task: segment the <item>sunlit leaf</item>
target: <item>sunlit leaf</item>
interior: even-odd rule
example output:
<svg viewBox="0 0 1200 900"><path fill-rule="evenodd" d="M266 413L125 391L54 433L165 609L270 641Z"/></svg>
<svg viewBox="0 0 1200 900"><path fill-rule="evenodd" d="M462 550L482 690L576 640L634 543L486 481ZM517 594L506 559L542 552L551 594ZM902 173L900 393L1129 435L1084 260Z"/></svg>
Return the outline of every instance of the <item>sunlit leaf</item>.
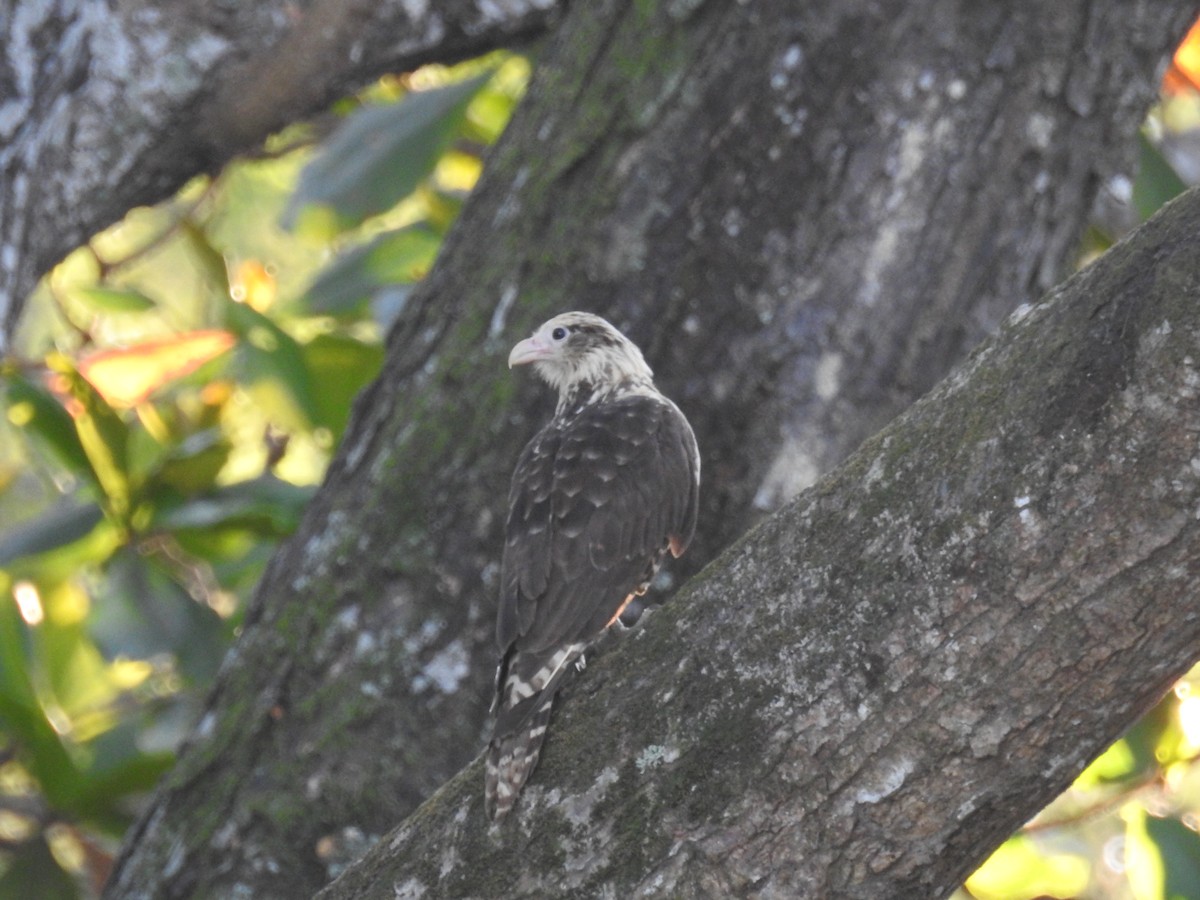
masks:
<svg viewBox="0 0 1200 900"><path fill-rule="evenodd" d="M10 566L16 559L48 552L73 543L88 535L104 517L100 508L94 504L65 505L51 510L16 527L0 532L0 567Z"/></svg>
<svg viewBox="0 0 1200 900"><path fill-rule="evenodd" d="M1072 854L1043 852L1028 836L1018 835L1005 842L966 882L967 889L977 900L1024 900L1034 897L1072 898L1077 896L1087 887L1090 868L1087 860Z"/></svg>
<svg viewBox="0 0 1200 900"><path fill-rule="evenodd" d="M383 285L414 282L423 277L435 258L442 239L426 227L415 226L381 234L371 241L344 254L320 274L306 292L302 301L308 311L315 314L338 315L361 312L370 296Z"/></svg>
<svg viewBox="0 0 1200 900"><path fill-rule="evenodd" d="M298 187L282 218L285 228L295 228L300 211L311 204L327 207L335 213L339 227L346 228L359 224L366 218L387 209L412 192L433 169L462 120L469 101L489 79L491 73L439 88L410 93L398 104L364 107L348 117L324 148L302 172Z"/></svg>
<svg viewBox="0 0 1200 900"><path fill-rule="evenodd" d="M78 361L79 371L112 406L131 407L146 400L152 393L171 381L184 377L229 349L236 342L233 335L223 330L205 330L186 333L167 338L149 340L124 348L99 352Z"/></svg>
<svg viewBox="0 0 1200 900"><path fill-rule="evenodd" d="M1075 786L1084 788L1097 786L1106 783L1119 782L1140 774L1139 760L1127 739L1120 739L1113 744L1084 770L1076 779Z"/></svg>
<svg viewBox="0 0 1200 900"><path fill-rule="evenodd" d="M499 67L495 76L471 103L468 113L467 126L464 130L469 138L489 145L497 140L511 116L513 108L525 91L530 72L529 60L521 56L512 55Z"/></svg>
<svg viewBox="0 0 1200 900"><path fill-rule="evenodd" d="M98 484L105 496L107 508L119 521L123 521L130 509L132 487L130 483L128 467L128 428L110 405L65 356L54 354L48 360L49 367L59 376L58 385L72 402L71 411L76 430Z"/></svg>
<svg viewBox="0 0 1200 900"><path fill-rule="evenodd" d="M73 293L82 302L96 312L105 313L141 313L154 309L156 305L154 301L136 290L95 286L75 289Z"/></svg>
<svg viewBox="0 0 1200 900"><path fill-rule="evenodd" d="M1181 739L1180 743L1188 755L1195 755L1196 751L1200 749L1200 693L1196 693L1193 685L1188 684L1189 691L1185 696L1181 697L1178 708L1178 718L1181 734Z"/></svg>
<svg viewBox="0 0 1200 900"><path fill-rule="evenodd" d="M440 159L435 170L435 176L439 189L466 194L474 187L482 170L482 160L477 156L471 154L448 151Z"/></svg>

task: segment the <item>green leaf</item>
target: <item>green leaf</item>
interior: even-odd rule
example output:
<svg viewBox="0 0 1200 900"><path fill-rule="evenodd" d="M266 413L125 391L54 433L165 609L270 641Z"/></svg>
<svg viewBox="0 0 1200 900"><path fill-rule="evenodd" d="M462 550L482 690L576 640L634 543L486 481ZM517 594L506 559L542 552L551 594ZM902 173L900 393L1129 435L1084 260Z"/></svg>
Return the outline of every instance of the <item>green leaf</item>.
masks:
<svg viewBox="0 0 1200 900"><path fill-rule="evenodd" d="M74 295L95 312L106 313L140 313L156 308L155 302L136 290L95 286L75 289Z"/></svg>
<svg viewBox="0 0 1200 900"><path fill-rule="evenodd" d="M69 545L89 534L103 518L102 510L95 503L80 505L60 506L34 519L0 534L0 567L8 567L17 559L47 552Z"/></svg>
<svg viewBox="0 0 1200 900"><path fill-rule="evenodd" d="M298 343L269 318L246 305L230 301L226 305L226 324L239 338L236 359L242 380L248 382L255 398L272 418L302 429L318 420L311 379L305 361L304 354Z"/></svg>
<svg viewBox="0 0 1200 900"><path fill-rule="evenodd" d="M220 428L213 427L191 434L170 451L155 474L155 480L185 494L196 494L211 488L229 456L232 447Z"/></svg>
<svg viewBox="0 0 1200 900"><path fill-rule="evenodd" d="M1166 744L1181 737L1177 712L1177 698L1172 694L1168 694L1152 709L1146 713L1127 731L1122 740L1129 744L1135 758L1135 766L1130 775L1134 780L1160 770L1163 759L1160 755L1160 749Z"/></svg>
<svg viewBox="0 0 1200 900"><path fill-rule="evenodd" d="M113 558L106 570L96 613L88 622L89 633L106 658L126 657L143 659L166 653L177 658L180 672L194 684L207 684L215 674L228 644L228 636L224 622L206 605L197 602L152 558L123 547Z"/></svg>
<svg viewBox="0 0 1200 900"><path fill-rule="evenodd" d="M392 206L411 193L428 176L460 125L470 100L491 77L490 73L440 88L407 94L397 105L363 107L348 117L324 148L303 170L298 187L282 217L284 227L293 230L300 221L302 211L311 206L325 207L333 216L333 222L324 222L321 227L345 230Z"/></svg>
<svg viewBox="0 0 1200 900"><path fill-rule="evenodd" d="M304 509L315 492L315 488L295 485L272 476L263 477L220 488L202 497L193 499L172 509L162 511L153 522L154 527L170 531L235 527L249 529L267 536L286 536L294 531Z"/></svg>
<svg viewBox="0 0 1200 900"><path fill-rule="evenodd" d="M1151 816L1139 809L1127 815L1126 840L1126 872L1136 900L1193 900L1200 885L1200 836L1176 818Z"/></svg>
<svg viewBox="0 0 1200 900"><path fill-rule="evenodd" d="M10 724L23 722L26 717L40 717L40 708L29 674L29 662L30 650L26 629L20 617L17 606L6 597L4 603L0 604L0 716L9 720ZM31 729L28 725L21 728L27 734Z"/></svg>
<svg viewBox="0 0 1200 900"><path fill-rule="evenodd" d="M5 397L8 420L44 444L63 466L75 475L94 479L95 475L80 440L73 419L49 391L12 371L5 373L6 388Z"/></svg>
<svg viewBox="0 0 1200 900"><path fill-rule="evenodd" d="M47 361L52 370L62 376L67 391L81 409L74 419L75 428L97 483L104 495L107 508L120 523L126 520L130 511L133 487L130 483L127 454L129 436L127 426L116 412L79 372L68 358L60 354L53 354Z"/></svg>
<svg viewBox="0 0 1200 900"><path fill-rule="evenodd" d="M342 255L318 275L304 295L302 302L309 313L331 315L356 314L380 287L391 284L410 284L419 280L433 263L441 243L440 236L427 227L414 226L379 235L371 241Z"/></svg>
<svg viewBox="0 0 1200 900"><path fill-rule="evenodd" d="M1163 205L1186 190L1186 186L1182 180L1162 154L1161 150L1151 142L1143 131L1138 135L1139 159L1138 170L1133 189L1133 204L1142 220L1147 219Z"/></svg>
<svg viewBox="0 0 1200 900"><path fill-rule="evenodd" d="M37 779L48 800L58 809L71 809L78 796L80 778L77 766L58 735L46 717L29 676L33 661L26 627L13 603L0 603L0 726L17 741L23 752L23 759L29 772Z"/></svg>
<svg viewBox="0 0 1200 900"><path fill-rule="evenodd" d="M494 143L503 131L511 117L513 109L524 91L528 76L528 64L524 59L514 58L507 61L500 69L497 75L481 93L471 107L467 132L471 138L487 145Z"/></svg>
<svg viewBox="0 0 1200 900"><path fill-rule="evenodd" d="M1200 895L1200 837L1176 818L1160 818L1148 815L1144 810L1139 809L1126 813L1126 872L1135 900L1193 900Z"/></svg>
<svg viewBox="0 0 1200 900"><path fill-rule="evenodd" d="M346 426L354 399L362 388L376 377L382 367L384 352L380 345L364 343L349 337L328 334L317 337L303 347L308 368L315 382L322 386L315 396L319 424L329 429L339 439Z"/></svg>
<svg viewBox="0 0 1200 900"><path fill-rule="evenodd" d="M1170 900L1195 900L1200 894L1200 836L1177 819L1173 818L1150 818L1147 822L1147 832L1157 846L1162 857L1166 874L1164 896Z"/></svg>
<svg viewBox="0 0 1200 900"><path fill-rule="evenodd" d="M130 720L101 735L89 744L92 755L91 764L85 772L80 806L99 816L113 809L126 795L151 790L174 762L175 754L165 751L147 753L140 750L138 744L139 726Z"/></svg>
<svg viewBox="0 0 1200 900"><path fill-rule="evenodd" d="M223 254L212 244L204 230L190 220L186 220L180 225L180 230L186 241L187 245L213 289L219 295L228 296L230 289L227 266Z"/></svg>
<svg viewBox="0 0 1200 900"><path fill-rule="evenodd" d="M114 707L100 714L95 712L109 706L120 692L110 678L107 665L85 630L85 619L90 606L89 598L78 581L67 581L44 589L40 596L45 615L42 623L30 630L37 662L36 682L44 704L52 704L74 722L77 716L92 713L95 724L112 719L117 715ZM99 724L88 725L94 731L99 730ZM78 739L73 731L72 740Z"/></svg>
<svg viewBox="0 0 1200 900"><path fill-rule="evenodd" d="M26 900L33 897L39 900L77 900L80 894L73 878L61 868L43 837L39 835L23 845L0 876L0 900Z"/></svg>

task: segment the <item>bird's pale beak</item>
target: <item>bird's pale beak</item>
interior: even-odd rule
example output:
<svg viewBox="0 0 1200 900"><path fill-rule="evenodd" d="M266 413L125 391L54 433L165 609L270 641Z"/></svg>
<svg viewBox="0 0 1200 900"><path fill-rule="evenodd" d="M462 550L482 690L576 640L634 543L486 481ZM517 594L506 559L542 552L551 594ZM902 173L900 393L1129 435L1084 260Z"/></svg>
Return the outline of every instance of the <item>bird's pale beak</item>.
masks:
<svg viewBox="0 0 1200 900"><path fill-rule="evenodd" d="M508 365L510 369L515 366L531 363L549 358L553 353L554 347L539 334L535 334L531 337L521 341L513 347L508 360Z"/></svg>

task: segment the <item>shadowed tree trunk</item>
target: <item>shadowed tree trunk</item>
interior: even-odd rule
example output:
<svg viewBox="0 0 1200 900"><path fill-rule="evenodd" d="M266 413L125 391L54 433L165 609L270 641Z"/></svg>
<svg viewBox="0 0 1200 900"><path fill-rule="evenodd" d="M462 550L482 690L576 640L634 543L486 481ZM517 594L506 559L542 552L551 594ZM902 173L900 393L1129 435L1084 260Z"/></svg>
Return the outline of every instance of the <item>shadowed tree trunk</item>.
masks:
<svg viewBox="0 0 1200 900"><path fill-rule="evenodd" d="M574 4L541 59L533 83L431 276L410 300L391 336L385 373L360 399L344 444L299 532L271 564L190 746L132 834L109 889L110 896L301 895L325 883L340 863L338 841L385 832L476 754L482 743L492 666L492 615L507 478L520 448L545 412L548 398L527 380L510 379L503 362L510 345L551 312L584 307L607 315L633 337L697 429L705 466L699 539L675 573L693 572L761 514L804 487L930 386L1014 305L1033 300L1065 270L1097 190L1127 169L1135 133L1170 48L1195 10L1185 3L1068 2L1049 15L1033 0L981 8L967 3L608 3ZM620 691L598 694L593 704L624 708Z"/></svg>
<svg viewBox="0 0 1200 900"><path fill-rule="evenodd" d="M51 0L41 3L6 2L0 8L0 329L0 351L8 345L25 300L38 278L64 255L138 204L158 202L196 174L217 170L236 153L258 147L269 134L285 124L323 111L330 102L385 72L415 67L429 60L452 61L485 52L520 35L542 30L557 4L552 0L405 2L401 0L265 0L253 3L112 4L96 0Z"/></svg>
<svg viewBox="0 0 1200 900"><path fill-rule="evenodd" d="M1200 192L1194 191L1043 303L1024 311L940 385L820 483L738 542L578 679L548 735L542 765L510 820L490 829L481 794L482 764L470 765L320 896L324 900L376 897L657 897L936 898L948 896L994 847L1060 791L1200 657L1200 475L1195 438L1200 431L1200 305Z"/></svg>

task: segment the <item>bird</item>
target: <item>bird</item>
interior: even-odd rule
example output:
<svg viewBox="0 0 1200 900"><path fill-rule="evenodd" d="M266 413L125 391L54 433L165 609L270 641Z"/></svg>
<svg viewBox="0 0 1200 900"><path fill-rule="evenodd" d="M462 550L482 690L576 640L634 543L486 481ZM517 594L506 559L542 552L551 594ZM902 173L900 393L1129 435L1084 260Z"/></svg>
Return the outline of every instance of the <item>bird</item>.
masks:
<svg viewBox="0 0 1200 900"><path fill-rule="evenodd" d="M646 591L668 552L678 558L687 548L696 530L700 477L700 456L692 428L679 408L656 388L651 370L637 346L605 319L583 311L554 316L511 349L508 368L528 365L558 394L554 415L523 448L512 476L501 569L496 635L500 655L492 711L494 721L485 766L485 810L497 822L510 812L538 760L555 697L567 672L582 665L584 651L618 620L627 603Z"/></svg>

